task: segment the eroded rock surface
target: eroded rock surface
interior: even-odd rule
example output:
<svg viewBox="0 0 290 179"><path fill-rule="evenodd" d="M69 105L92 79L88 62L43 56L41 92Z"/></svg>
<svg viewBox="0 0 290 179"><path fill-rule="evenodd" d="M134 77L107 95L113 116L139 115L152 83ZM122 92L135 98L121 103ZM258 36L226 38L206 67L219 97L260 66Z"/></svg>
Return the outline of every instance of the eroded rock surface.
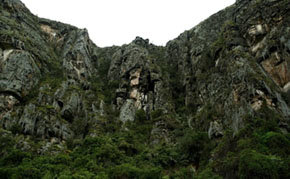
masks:
<svg viewBox="0 0 290 179"><path fill-rule="evenodd" d="M220 178L248 178L254 176L258 178L289 178L290 82L290 0L238 0L232 5L218 12L196 26L186 31L163 46L156 46L147 39L137 37L131 43L121 46L99 48L91 41L87 30L35 16L25 6L20 0L0 0L0 157L0 176L16 178L37 175L47 178L64 178L68 177L98 178L130 178L132 172L142 174L140 178L152 178L152 171L161 173L159 178ZM49 157L50 165L43 158L47 153ZM55 163L62 171L55 171ZM2 169L11 160L8 168ZM25 152L34 153L26 156Z"/></svg>
<svg viewBox="0 0 290 179"><path fill-rule="evenodd" d="M168 42L165 47L156 46L150 43L148 39L138 37L129 44L118 47L99 48L91 41L87 30L78 28L62 23L36 17L18 0L1 0L0 11L0 125L7 130L17 129L19 133L50 139L55 138L60 140L89 135L95 135L106 117L120 120L124 123L136 120L136 113L141 110L145 112L146 120L155 120L152 130L152 138L156 143L163 140L169 143L171 135L168 123L186 121L192 129L198 129L207 132L210 138L215 139L223 136L225 130L230 129L236 134L246 125L245 116L254 116L263 113L263 108L266 106L280 115L281 124L281 130L287 133L289 129L290 110L289 106L290 72L290 54L289 1L285 0L266 1L252 0L237 1L231 6L213 15L195 27L182 33L179 37ZM153 113L159 110L168 118L157 118Z"/></svg>

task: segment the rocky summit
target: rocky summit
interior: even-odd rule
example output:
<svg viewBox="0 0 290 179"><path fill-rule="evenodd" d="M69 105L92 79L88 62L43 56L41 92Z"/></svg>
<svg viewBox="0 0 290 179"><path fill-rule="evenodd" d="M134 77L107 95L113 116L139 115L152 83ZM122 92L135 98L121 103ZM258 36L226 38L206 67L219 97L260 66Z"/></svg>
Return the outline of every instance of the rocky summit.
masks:
<svg viewBox="0 0 290 179"><path fill-rule="evenodd" d="M243 179L254 178L290 178L290 0L237 0L234 4L215 14L191 29L184 32L164 46L157 46L140 37L125 45L100 48L92 42L86 29L80 29L67 24L37 17L30 12L20 0L0 0L0 178L29 178L63 178L123 178L196 178L200 179L209 178Z"/></svg>

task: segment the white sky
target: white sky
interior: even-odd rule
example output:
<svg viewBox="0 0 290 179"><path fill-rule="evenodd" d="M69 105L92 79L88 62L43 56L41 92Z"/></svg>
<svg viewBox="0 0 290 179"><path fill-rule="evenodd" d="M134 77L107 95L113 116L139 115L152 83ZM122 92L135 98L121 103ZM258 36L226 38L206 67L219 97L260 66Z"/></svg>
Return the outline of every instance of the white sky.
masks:
<svg viewBox="0 0 290 179"><path fill-rule="evenodd" d="M38 16L70 24L82 28L87 28L89 32L90 38L94 41L97 46L103 47L105 46L120 45L131 42L136 36L140 36L144 38L149 38L151 43L158 45L165 45L168 41L173 39L186 30L190 29L211 15L228 6L234 3L236 0L21 0L29 8L31 12Z"/></svg>

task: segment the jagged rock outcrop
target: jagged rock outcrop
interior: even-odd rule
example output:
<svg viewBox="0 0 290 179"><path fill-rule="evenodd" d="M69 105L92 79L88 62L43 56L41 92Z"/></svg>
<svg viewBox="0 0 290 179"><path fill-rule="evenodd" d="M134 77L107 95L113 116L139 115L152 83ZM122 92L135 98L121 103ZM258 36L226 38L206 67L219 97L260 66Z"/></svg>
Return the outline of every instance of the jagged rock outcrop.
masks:
<svg viewBox="0 0 290 179"><path fill-rule="evenodd" d="M119 83L118 88L116 91L116 101L117 109L120 109L120 117L122 121L130 120L134 120L135 110L143 109L148 114L152 111L156 109L160 109L169 110L169 106L167 102L170 97L167 84L162 78L161 74L161 70L158 66L156 61L160 60L150 56L148 47L150 46L148 40L144 40L139 37L137 37L131 44L121 47L117 52L113 54L111 63L110 68L108 72L108 77L111 82L116 81L114 82Z"/></svg>
<svg viewBox="0 0 290 179"><path fill-rule="evenodd" d="M37 84L39 80L40 72L39 68L35 62L35 61L31 55L31 54L25 51L18 50L12 49L8 49L10 50L5 50L3 51L3 55L1 61L1 66L0 89L3 92L16 94L16 97L21 98L29 93L30 90Z"/></svg>
<svg viewBox="0 0 290 179"><path fill-rule="evenodd" d="M31 14L20 1L2 1L1 6L1 74L0 92L3 97L1 112L2 119L1 123L4 128L9 129L14 126L19 126L19 132L46 138L55 137L66 139L74 136L71 126L75 118L87 118L87 108L84 103L84 94L80 94L86 91L90 86L88 79L96 72L95 66L96 60L96 47L90 40L86 30L80 30L71 26L39 18Z"/></svg>
<svg viewBox="0 0 290 179"><path fill-rule="evenodd" d="M286 14L289 10L289 2L285 1L238 1L237 3L219 12L192 29L182 34L176 39L167 44L168 61L175 62L175 69L183 72L181 77L185 95L185 105L194 106L198 113L204 113L203 108L209 104L214 106L221 114L214 119L231 126L236 132L243 127L243 116L260 109L264 101L272 108L283 115L285 120L289 120L289 108L281 98L280 93L287 90L287 86L289 79L289 55L287 48L288 38L285 38L289 24L289 19Z"/></svg>
<svg viewBox="0 0 290 179"><path fill-rule="evenodd" d="M287 148L290 128L290 9L290 0L237 0L235 4L213 15L195 27L182 33L179 37L170 41L164 47L152 45L149 40L138 37L129 44L104 48L97 47L90 39L87 29L79 29L70 25L40 18L32 14L20 0L0 0L0 132L2 136L17 140L17 145L12 147L25 151L33 150L39 154L64 152L71 153L66 147L71 146L78 148L78 144L87 136L100 137L95 142L85 141L85 145L98 143L110 143L104 151L122 151L118 156L125 153L131 157L142 151L142 160L150 161L159 155L165 174L171 169L179 169L186 164L191 173L197 174L200 164L211 169L205 173L201 172L200 176L215 177L207 174L214 172L226 178L240 178L247 170L254 176L258 171L252 169L247 157L251 159L258 157L269 163L281 167L276 171L287 171L287 151L276 151L275 147L281 148L279 141ZM139 139L145 146L150 148L149 152L135 146ZM110 139L106 136L117 131L121 134ZM36 147L31 144L33 139L41 139ZM118 145L117 150L110 145ZM281 176L288 176L282 172ZM131 133L130 129L137 130Z"/></svg>
<svg viewBox="0 0 290 179"><path fill-rule="evenodd" d="M287 1L240 1L212 16L192 29L181 34L178 38L171 41L164 47L157 47L142 38L138 37L130 44L119 47L100 49L91 42L87 31L78 29L69 25L44 19L40 19L30 13L20 1L12 1L4 0L1 6L1 52L1 76L0 84L1 96L4 100L1 105L1 116L7 116L6 113L17 110L18 122L23 128L23 132L42 134L49 138L48 132L50 127L44 127L40 133L37 125L32 125L37 117L29 117L30 122L23 121L25 115L36 106L48 107L47 111L54 110L53 115L57 116L71 124L75 118L84 118L88 121L92 112L96 114L96 108L105 99L92 91L93 83L101 79L103 83L110 83L110 90L114 94L109 105L113 105L116 111L120 111L120 119L125 122L134 120L136 110L144 109L149 120L151 111L162 109L165 113L177 110L178 105L173 102L177 96L183 105L191 108L190 125L196 125L212 132L209 123L201 124L200 117L208 105L214 106L216 117L210 123L221 123L225 128L230 127L237 131L243 127L243 115L252 114L260 109L264 101L270 107L283 115L285 120L289 120L290 110L280 93L288 93L289 87L289 24ZM62 131L55 131L52 136L61 136ZM2 126L11 126L1 120ZM63 136L70 136L73 132L68 132ZM259 8L264 10L257 13ZM97 100L91 102L89 98ZM43 119L51 120L47 116ZM37 97L37 100L30 100ZM280 7L280 11L275 10Z"/></svg>

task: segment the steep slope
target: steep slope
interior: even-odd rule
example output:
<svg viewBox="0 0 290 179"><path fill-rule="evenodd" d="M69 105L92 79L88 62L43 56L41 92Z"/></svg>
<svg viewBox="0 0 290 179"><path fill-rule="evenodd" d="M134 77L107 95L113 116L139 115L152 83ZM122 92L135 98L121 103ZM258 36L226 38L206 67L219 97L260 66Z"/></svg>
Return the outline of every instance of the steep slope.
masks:
<svg viewBox="0 0 290 179"><path fill-rule="evenodd" d="M184 104L201 112L205 105L212 105L219 109L224 113L221 117L217 117L220 122L230 125L237 132L243 124L242 119L244 115L249 114L253 115L254 111L258 111L261 107L264 99L268 104L266 105L282 115L284 119L289 119L290 112L285 100L280 95L284 93L289 93L289 42L287 37L289 33L288 1L240 1L232 6L214 15L200 24L196 27L182 34L176 39L168 43L167 48L168 60L171 61L180 75L185 96L185 100Z"/></svg>
<svg viewBox="0 0 290 179"><path fill-rule="evenodd" d="M62 23L36 17L18 0L0 0L0 141L0 175L4 178L122 178L220 178L285 178L289 178L290 118L290 27L289 0L239 0L231 6L213 15L195 27L183 33L164 47L154 45L139 36L129 44L104 48L97 47L90 39L86 29L81 29Z"/></svg>

